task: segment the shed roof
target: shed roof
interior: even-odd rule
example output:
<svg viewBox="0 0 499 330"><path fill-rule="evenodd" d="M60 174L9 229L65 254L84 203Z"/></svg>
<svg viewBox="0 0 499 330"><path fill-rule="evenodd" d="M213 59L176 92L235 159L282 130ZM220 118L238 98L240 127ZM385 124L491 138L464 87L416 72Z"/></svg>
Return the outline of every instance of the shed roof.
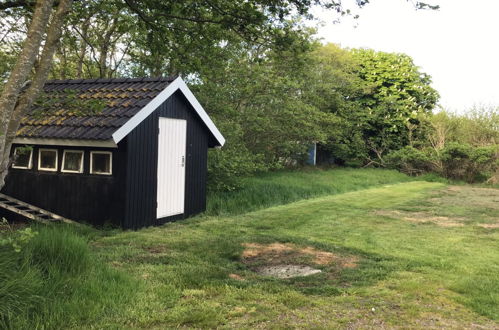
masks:
<svg viewBox="0 0 499 330"><path fill-rule="evenodd" d="M44 102L34 107L32 111L22 119L16 137L21 138L63 139L86 140L108 140L113 139L117 143L172 94L177 90L181 90L217 141L219 145L224 145L224 139L187 87L181 78L172 77L164 78L126 78L104 79L53 80L47 82L44 87ZM58 101L72 96L78 101L98 102L101 111L96 112L88 111L79 112L67 105L71 100L66 103ZM49 111L41 108L50 107Z"/></svg>

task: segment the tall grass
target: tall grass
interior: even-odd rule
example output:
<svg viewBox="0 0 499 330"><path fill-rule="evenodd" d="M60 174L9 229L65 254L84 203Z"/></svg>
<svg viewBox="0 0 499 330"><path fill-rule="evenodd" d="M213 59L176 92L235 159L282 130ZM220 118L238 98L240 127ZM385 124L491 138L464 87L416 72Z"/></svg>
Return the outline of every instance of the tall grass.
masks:
<svg viewBox="0 0 499 330"><path fill-rule="evenodd" d="M362 189L381 184L388 184L413 180L409 177L396 171L379 169L356 169L346 168L330 170L324 170L317 168L310 168L305 170L270 172L264 173L245 179L243 188L232 192L214 192L209 194L206 215L234 215L278 205L285 204L299 200L326 195L342 193Z"/></svg>
<svg viewBox="0 0 499 330"><path fill-rule="evenodd" d="M95 259L85 236L74 227L61 225L35 226L38 235L31 239L18 254L8 245L0 246L0 310L0 328L11 329L58 328L82 325L82 321L95 321L106 317L106 311L126 302L133 293L134 282L125 274L112 269Z"/></svg>

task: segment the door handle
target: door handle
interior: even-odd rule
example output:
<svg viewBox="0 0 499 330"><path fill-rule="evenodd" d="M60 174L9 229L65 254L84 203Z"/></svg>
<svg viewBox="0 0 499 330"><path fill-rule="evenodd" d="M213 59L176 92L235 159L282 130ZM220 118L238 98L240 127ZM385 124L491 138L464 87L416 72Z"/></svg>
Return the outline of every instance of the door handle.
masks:
<svg viewBox="0 0 499 330"><path fill-rule="evenodd" d="M182 156L181 166L184 167L185 165L185 156Z"/></svg>

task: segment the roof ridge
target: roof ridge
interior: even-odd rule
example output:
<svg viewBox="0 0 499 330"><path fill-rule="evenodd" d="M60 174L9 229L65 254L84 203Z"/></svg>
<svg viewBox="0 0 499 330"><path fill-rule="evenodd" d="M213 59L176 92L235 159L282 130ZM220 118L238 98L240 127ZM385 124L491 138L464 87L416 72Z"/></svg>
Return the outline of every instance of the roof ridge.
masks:
<svg viewBox="0 0 499 330"><path fill-rule="evenodd" d="M138 82L166 82L166 81L170 82L176 79L179 75L171 75L173 76L161 77L149 77L127 78L113 78L81 79L49 80L46 83L46 85L51 84L78 84L101 83L115 83Z"/></svg>

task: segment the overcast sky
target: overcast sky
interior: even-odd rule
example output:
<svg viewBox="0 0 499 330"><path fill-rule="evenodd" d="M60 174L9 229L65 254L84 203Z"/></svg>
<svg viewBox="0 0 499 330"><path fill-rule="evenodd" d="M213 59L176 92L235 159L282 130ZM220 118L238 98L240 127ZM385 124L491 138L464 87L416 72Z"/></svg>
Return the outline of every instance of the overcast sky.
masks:
<svg viewBox="0 0 499 330"><path fill-rule="evenodd" d="M344 19L338 24L331 24L331 18L324 14L318 14L326 24L319 29L319 35L324 41L337 43L344 47L365 47L388 52L401 52L410 55L421 69L433 77L433 85L441 94L440 104L446 108L463 111L475 104L481 104L499 106L499 20L497 16L499 12L499 0L427 0L427 2L441 5L439 11L416 11L412 5L405 0L372 0L370 4L358 11L360 19Z"/></svg>

